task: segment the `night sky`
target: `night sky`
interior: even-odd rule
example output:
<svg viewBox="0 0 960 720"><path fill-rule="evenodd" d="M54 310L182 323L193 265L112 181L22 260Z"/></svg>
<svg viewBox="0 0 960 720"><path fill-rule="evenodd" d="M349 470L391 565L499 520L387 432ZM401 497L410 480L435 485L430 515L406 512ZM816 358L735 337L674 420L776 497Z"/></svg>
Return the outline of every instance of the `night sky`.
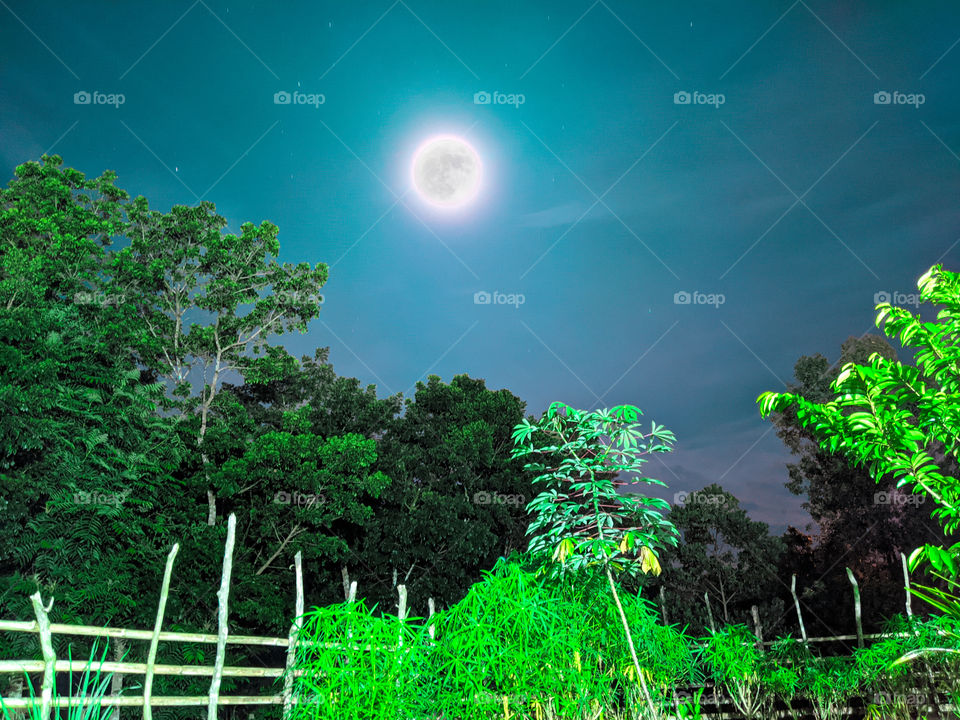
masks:
<svg viewBox="0 0 960 720"><path fill-rule="evenodd" d="M960 271L960 94L960 9L953 2L699 2L679 4L625 1L444 3L422 0L345 3L162 2L0 2L0 154L6 183L19 163L55 153L91 178L115 169L117 185L162 211L210 199L236 234L244 221L279 225L280 263L330 264L322 311L307 331L269 338L299 358L327 345L336 374L376 384L378 396L413 395L417 381L463 373L514 392L537 417L556 399L585 411L629 403L678 436L674 453L653 455L643 469L669 486L651 493L666 499L717 481L775 533L811 520L784 486L790 455L755 405L760 392L785 390L799 356L821 353L834 362L848 336L874 331L876 293L902 293L894 302L916 311L916 280L934 263ZM483 167L477 199L460 210L434 210L411 186L411 160L420 143L440 134L460 135L475 149Z"/></svg>

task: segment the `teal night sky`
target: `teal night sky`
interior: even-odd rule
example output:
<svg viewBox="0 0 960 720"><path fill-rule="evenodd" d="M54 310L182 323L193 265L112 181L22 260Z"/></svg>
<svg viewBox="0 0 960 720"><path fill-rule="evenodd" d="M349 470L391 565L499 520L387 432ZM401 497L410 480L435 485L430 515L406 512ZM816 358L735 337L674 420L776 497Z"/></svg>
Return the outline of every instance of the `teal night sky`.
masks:
<svg viewBox="0 0 960 720"><path fill-rule="evenodd" d="M960 9L953 2L725 2L659 3L628 1L442 3L428 0L347 3L267 3L220 1L41 3L0 0L0 160L7 183L18 164L54 152L91 178L115 169L119 186L160 210L212 200L234 233L246 221L279 225L280 262L329 263L323 310L306 333L271 338L299 358L327 345L337 374L376 384L378 395L414 394L416 381L465 373L516 394L537 417L556 399L589 410L631 403L678 436L675 452L650 458L645 473L667 483L661 498L718 482L776 533L810 519L784 487L790 456L754 402L761 391L785 389L798 357L819 352L835 362L846 338L873 330L878 292L915 311L916 280L934 263L960 271ZM413 153L425 140L445 133L468 140L483 164L479 195L467 208L444 212L427 205L410 184Z"/></svg>

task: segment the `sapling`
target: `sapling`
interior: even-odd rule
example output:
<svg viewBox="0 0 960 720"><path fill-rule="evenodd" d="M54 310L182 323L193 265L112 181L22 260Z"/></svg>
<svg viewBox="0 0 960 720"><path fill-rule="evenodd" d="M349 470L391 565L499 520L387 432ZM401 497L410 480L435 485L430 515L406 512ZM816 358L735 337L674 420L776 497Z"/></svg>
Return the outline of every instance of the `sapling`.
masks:
<svg viewBox="0 0 960 720"><path fill-rule="evenodd" d="M533 482L548 482L548 489L526 506L528 511L538 513L526 532L533 535L527 552L543 561L542 571L552 578L563 578L568 570L574 573L594 567L600 567L605 574L624 629L634 668L652 716L658 716L634 647L629 625L614 582L611 568L630 576L638 571L659 575L661 570L655 548L668 543L675 546L679 537L676 527L651 508L671 509L665 500L618 494L613 477L618 471L637 472L644 461L639 454L670 451L668 445L639 442L652 438L665 442L675 442L674 434L653 423L649 435L636 431L639 408L627 405L585 414L560 402L553 402L536 426L525 420L515 426L513 459L536 453L552 459L558 456L563 458L558 467L547 467L542 463L528 463L525 468L543 472ZM535 449L530 438L541 432L551 444ZM666 485L652 478L642 478L634 481ZM610 446L598 442L604 436L610 436ZM638 551L639 557L630 558L627 554Z"/></svg>

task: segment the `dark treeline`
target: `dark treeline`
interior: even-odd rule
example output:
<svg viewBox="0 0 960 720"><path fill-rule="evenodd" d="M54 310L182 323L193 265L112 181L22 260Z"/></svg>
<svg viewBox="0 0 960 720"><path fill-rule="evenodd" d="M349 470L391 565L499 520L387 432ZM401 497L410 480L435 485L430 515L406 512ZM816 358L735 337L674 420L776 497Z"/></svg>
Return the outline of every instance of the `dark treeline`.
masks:
<svg viewBox="0 0 960 720"><path fill-rule="evenodd" d="M163 629L214 632L227 517L237 515L237 536L230 596L230 633L285 637L294 613L294 554L303 553L306 607L343 602L345 573L371 609L396 614L396 584L407 585L412 616L424 617L431 596L439 609L456 604L499 558L527 548L528 502L541 491L521 459L511 460L513 426L523 420L527 404L507 390L488 390L483 380L457 374L448 386L435 375L418 384L414 399L377 398L375 386L336 376L324 347L299 362L266 337L305 328L320 313L319 294L329 275L326 264L280 264L276 225L244 223L239 235L223 234L226 222L209 202L161 213L115 186L115 172L92 180L46 155L41 163L25 162L0 196L0 508L4 540L0 548L0 618L32 620L31 593L54 599L51 622L152 629L167 553L179 543ZM819 449L790 415L776 415L777 433L800 460L789 466L788 489L801 497L819 527L819 543L794 527L774 538L765 524L749 520L736 498L714 483L667 515L684 535L678 547L661 551L662 576L646 576L632 588L655 600L663 587L669 620L703 636L708 625L702 592L709 591L716 623L750 623L750 605L758 605L766 639L799 631L789 587L796 572L808 636L854 633L852 593L844 568L851 567L861 587L865 632L878 632L884 619L905 610L900 555L924 543L947 544L928 504L906 502L891 480L877 484L866 471ZM820 403L844 362L864 362L871 352L894 353L884 338L870 335L844 342L837 364L817 355L798 359L792 391ZM0 632L0 659L42 658L36 634ZM161 644L157 662L211 664L213 647ZM280 666L283 652L229 647L227 665ZM156 676L153 695L206 694L208 681ZM91 641L54 635L57 657L89 658ZM222 694L272 694L279 686L223 679ZM212 380L196 395L186 377L198 365ZM191 717L193 709L156 709L156 719ZM199 309L213 316L208 323L186 325L185 314ZM147 644L131 643L127 661L144 661ZM224 717L249 717L251 708L224 709ZM256 717L279 717L279 708L256 708ZM106 250L118 236L130 242L121 251ZM242 386L223 382L227 371L241 375ZM13 676L0 678L4 696Z"/></svg>

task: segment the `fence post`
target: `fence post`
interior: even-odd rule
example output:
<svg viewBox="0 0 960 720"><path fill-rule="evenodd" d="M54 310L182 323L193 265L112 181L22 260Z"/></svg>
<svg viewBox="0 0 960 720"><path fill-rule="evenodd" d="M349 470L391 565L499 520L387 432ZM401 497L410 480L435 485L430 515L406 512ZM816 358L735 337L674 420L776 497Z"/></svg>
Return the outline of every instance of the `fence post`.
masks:
<svg viewBox="0 0 960 720"><path fill-rule="evenodd" d="M406 615L407 593L406 585L397 585L398 597L398 608L399 630L397 658L398 667L402 661L402 654L401 650L403 645L403 623ZM395 684L399 687L400 682L399 675Z"/></svg>
<svg viewBox="0 0 960 720"><path fill-rule="evenodd" d="M435 613L435 606L434 601L432 597L428 599L429 619L433 619L432 618ZM431 640L435 640L435 625L431 622L429 626L428 630Z"/></svg>
<svg viewBox="0 0 960 720"><path fill-rule="evenodd" d="M154 667L159 639L168 595L173 563L179 549L178 542L173 547L167 559L158 608L157 617L148 653L146 670L144 679L143 696L144 700L143 709L143 720L152 720L152 710L150 701L152 694L152 684L154 672Z"/></svg>
<svg viewBox="0 0 960 720"><path fill-rule="evenodd" d="M357 584L357 580L353 580L350 585L347 601L351 606L354 602L356 597ZM351 630L348 629L347 634L348 640L352 640L353 635ZM349 655L345 661L345 664L350 664L351 660L350 661Z"/></svg>
<svg viewBox="0 0 960 720"><path fill-rule="evenodd" d="M349 593L350 583L349 575L347 566L345 564L341 569L343 588L345 600L348 600L350 597Z"/></svg>
<svg viewBox="0 0 960 720"><path fill-rule="evenodd" d="M121 694L124 677L122 673L114 673L111 682L111 695L116 697ZM115 647L114 654L115 662L121 663L127 646L126 641L122 638L118 638ZM110 720L121 720L121 707L118 705L114 707Z"/></svg>
<svg viewBox="0 0 960 720"><path fill-rule="evenodd" d="M708 592L705 592L704 595L708 614L710 626L712 631L716 634L716 630L712 613Z"/></svg>
<svg viewBox="0 0 960 720"><path fill-rule="evenodd" d="M847 566L846 570L848 578L853 588L854 595L855 615L858 643L858 648L863 648L864 644L861 619L861 606L859 589L858 584L851 570Z"/></svg>
<svg viewBox="0 0 960 720"><path fill-rule="evenodd" d="M709 599L709 595L707 591L705 591L704 595L710 626L713 633L716 634L716 629ZM717 690L717 684L713 683L712 692L715 706L719 709L720 705Z"/></svg>
<svg viewBox="0 0 960 720"><path fill-rule="evenodd" d="M236 519L235 514L231 513L228 520L228 526L221 584L220 589L217 594L219 603L217 652L212 680L209 693L207 720L217 720L217 702L225 658L225 650L226 646L229 585L232 567L232 556L235 538Z"/></svg>
<svg viewBox="0 0 960 720"><path fill-rule="evenodd" d="M286 663L287 675L284 682L284 719L288 718L292 708L292 700L293 670L295 655L295 647L298 636L298 627L302 622L302 617L304 613L304 596L302 570L302 552L298 551L295 556L296 579L295 577L296 587L295 617L288 634L289 643ZM344 575L347 569L344 567Z"/></svg>
<svg viewBox="0 0 960 720"><path fill-rule="evenodd" d="M407 593L405 585L397 585L398 597L398 618L402 620L404 619L406 615Z"/></svg>
<svg viewBox="0 0 960 720"><path fill-rule="evenodd" d="M42 685L42 699L40 720L49 720L52 701L52 694L55 683L55 674L56 656L52 645L50 623L47 614L52 607L55 598L51 597L46 608L43 607L39 591L30 596L37 619L40 641L45 664L44 675Z"/></svg>
<svg viewBox="0 0 960 720"><path fill-rule="evenodd" d="M902 560L902 565L905 583L906 597L906 613L908 618L912 617L912 609L911 596L910 581L906 556L901 551L900 555Z"/></svg>
<svg viewBox="0 0 960 720"><path fill-rule="evenodd" d="M792 574L791 591L794 601L804 645L808 645L808 639L803 621L799 602L796 590L796 574Z"/></svg>

